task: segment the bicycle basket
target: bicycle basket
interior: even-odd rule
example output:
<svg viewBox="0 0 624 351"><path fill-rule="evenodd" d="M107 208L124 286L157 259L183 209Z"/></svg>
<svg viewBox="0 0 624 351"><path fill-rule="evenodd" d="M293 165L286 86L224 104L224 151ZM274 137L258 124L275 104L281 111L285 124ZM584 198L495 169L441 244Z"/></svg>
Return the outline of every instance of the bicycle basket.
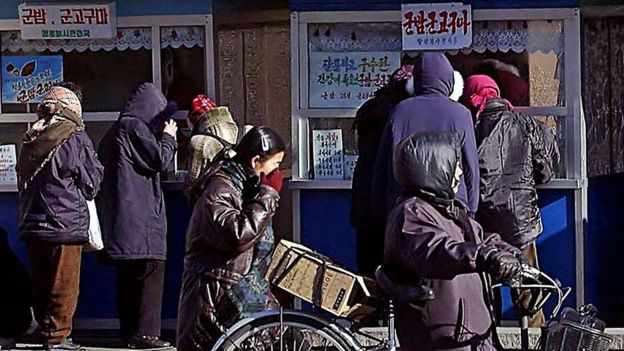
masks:
<svg viewBox="0 0 624 351"><path fill-rule="evenodd" d="M546 339L543 350L548 351L607 351L612 341L612 337L604 333L604 323L596 318L579 313L573 309L567 308L561 314L559 321L547 328Z"/></svg>

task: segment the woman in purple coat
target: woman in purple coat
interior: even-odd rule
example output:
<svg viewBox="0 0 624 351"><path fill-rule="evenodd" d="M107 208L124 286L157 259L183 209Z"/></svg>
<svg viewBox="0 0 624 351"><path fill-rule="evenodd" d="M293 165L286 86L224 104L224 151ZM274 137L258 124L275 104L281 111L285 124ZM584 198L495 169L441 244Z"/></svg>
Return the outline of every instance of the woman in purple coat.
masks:
<svg viewBox="0 0 624 351"><path fill-rule="evenodd" d="M483 282L479 273L489 273L496 282L506 282L518 277L521 268L518 250L503 242L497 234L492 234L484 243L481 228L469 215L467 208L456 199L461 177L461 156L462 136L456 133L421 133L412 135L400 143L394 153L393 162L394 175L402 190L400 202L389 215L385 244L384 269L395 283L411 285L425 285L434 291L435 299L426 303L419 309L399 304L397 308L397 331L402 350L413 351L446 350L464 351L485 350L495 350L491 340L491 334L493 326L490 310L485 302Z"/></svg>
<svg viewBox="0 0 624 351"><path fill-rule="evenodd" d="M82 246L88 242L89 216L87 200L93 200L99 190L103 169L97 158L93 145L85 130L80 100L75 93L63 87L55 86L44 96L37 110L38 119L24 137L17 167L19 194L19 227L21 238L25 241L32 270L33 306L35 317L40 326L40 333L45 350L80 350L80 346L73 343L70 337L73 317L78 301Z"/></svg>

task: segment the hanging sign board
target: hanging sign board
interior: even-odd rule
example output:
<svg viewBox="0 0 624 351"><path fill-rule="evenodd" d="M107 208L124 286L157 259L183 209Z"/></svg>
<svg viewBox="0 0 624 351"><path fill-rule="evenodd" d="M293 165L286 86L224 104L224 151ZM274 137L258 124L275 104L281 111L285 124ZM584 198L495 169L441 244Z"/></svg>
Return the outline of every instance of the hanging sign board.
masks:
<svg viewBox="0 0 624 351"><path fill-rule="evenodd" d="M44 94L53 86L63 81L63 58L59 55L51 56L2 56L1 62L2 66L2 103L14 103L19 104L36 102L40 102Z"/></svg>
<svg viewBox="0 0 624 351"><path fill-rule="evenodd" d="M309 84L309 108L357 108L364 102L374 96L375 91L388 83L393 72L400 67L401 52L316 52L309 52L310 69Z"/></svg>
<svg viewBox="0 0 624 351"><path fill-rule="evenodd" d="M313 162L315 179L334 180L342 180L344 176L343 157L342 129L330 129L328 130L313 130L312 134L313 140Z"/></svg>
<svg viewBox="0 0 624 351"><path fill-rule="evenodd" d="M16 154L16 149L15 145L0 145L0 185L16 185L17 183L16 165L17 161Z"/></svg>
<svg viewBox="0 0 624 351"><path fill-rule="evenodd" d="M417 50L439 50L460 49L470 47L472 43L472 32L473 24L471 6L460 3L436 3L434 4L406 4L402 5L402 15L401 19L402 27L402 43L404 51Z"/></svg>
<svg viewBox="0 0 624 351"><path fill-rule="evenodd" d="M21 3L18 8L21 33L21 39L98 39L115 38L117 34L116 12L115 3L99 4L86 4L80 3L70 4L40 5Z"/></svg>

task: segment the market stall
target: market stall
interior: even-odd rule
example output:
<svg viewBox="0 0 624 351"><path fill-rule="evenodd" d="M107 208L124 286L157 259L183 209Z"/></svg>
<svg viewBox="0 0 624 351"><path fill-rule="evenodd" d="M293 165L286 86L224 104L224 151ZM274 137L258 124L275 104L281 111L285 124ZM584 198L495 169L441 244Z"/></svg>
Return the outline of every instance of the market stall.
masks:
<svg viewBox="0 0 624 351"><path fill-rule="evenodd" d="M349 220L352 167L357 159L356 137L351 128L357 108L380 86L385 82L392 71L418 54L418 50L404 50L405 40L402 36L404 30L417 30L418 19L407 19L399 2L340 2L291 0L292 76L293 182L294 238L351 268L355 268L355 235ZM581 56L579 11L573 1L549 1L546 9L543 2L521 1L491 9L491 1L466 1L463 5L472 5L471 21L472 41L468 47L448 49L446 41L435 37L416 43L427 50L443 49L456 69L466 77L473 72L476 64L487 59L494 59L519 82L516 86L526 90L516 100L517 109L541 120L555 133L562 157L556 179L539 190L545 230L538 242L541 265L564 283L575 288L575 296L568 302L579 305L584 302L584 224L587 219L587 195L585 161L585 134L581 109ZM439 8L460 6L456 4L435 4ZM456 31L462 31L461 21L455 20ZM420 24L427 27L429 19L424 17Z"/></svg>

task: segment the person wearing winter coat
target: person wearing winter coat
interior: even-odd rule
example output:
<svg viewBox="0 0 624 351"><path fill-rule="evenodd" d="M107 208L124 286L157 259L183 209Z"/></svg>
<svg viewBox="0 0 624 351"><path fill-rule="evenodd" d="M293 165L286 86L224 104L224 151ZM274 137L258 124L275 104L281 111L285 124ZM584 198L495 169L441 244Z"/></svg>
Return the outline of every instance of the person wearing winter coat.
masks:
<svg viewBox="0 0 624 351"><path fill-rule="evenodd" d="M459 199L466 203L471 214L476 213L478 202L479 179L478 172L478 162L472 117L469 110L459 103L451 99L455 80L453 68L442 52L425 52L416 59L413 72L413 85L414 97L406 99L396 106L387 124L383 134L375 166L372 189L372 201L373 211L385 217L394 206L400 193L400 189L392 174L392 163L391 158L392 152L401 140L408 136L418 132L462 132L465 136L465 142L462 149L462 164L463 174L458 195Z"/></svg>
<svg viewBox="0 0 624 351"><path fill-rule="evenodd" d="M494 234L484 241L482 229L477 222L471 219L465 205L456 199L461 177L461 153L463 137L457 133L419 133L408 137L397 146L393 156L393 168L395 177L402 190L401 200L389 216L386 234L384 262L384 270L394 283L417 286L424 285L433 291L435 298L416 307L399 303L397 307L397 332L402 351L452 350L456 351L495 350L491 338L493 323L484 296L484 282L479 273L488 273L496 282L508 282L519 277L521 264L517 256L521 254Z"/></svg>
<svg viewBox="0 0 624 351"><path fill-rule="evenodd" d="M377 266L381 263L383 256L383 246L385 226L385 220L382 216L378 216L372 211L371 200L371 189L375 163L383 131L390 115L397 104L409 97L406 84L412 73L413 65L404 65L392 74L389 84L376 91L375 96L367 101L358 109L352 129L357 132L358 159L354 169L351 196L351 223L356 232L357 269L361 274L372 277Z"/></svg>
<svg viewBox="0 0 624 351"><path fill-rule="evenodd" d="M88 242L89 214L86 200L92 200L99 190L103 169L97 158L92 142L85 132L80 100L71 90L57 86L50 89L37 108L38 121L25 134L17 166L19 197L19 229L22 239L26 242L29 260L32 268L33 306L35 317L40 326L40 333L45 349L76 350L82 348L69 338L72 328L72 319L77 305L82 247Z"/></svg>
<svg viewBox="0 0 624 351"><path fill-rule="evenodd" d="M493 79L484 75L475 75L467 79L464 94L461 100L475 115L475 128L480 164L480 203L476 218L487 232L499 233L504 240L517 248L522 249L528 261L537 267L538 263L535 241L542 232L543 228L536 189L536 185L547 183L554 177L559 160L559 151L556 141L545 125L528 116L511 111L512 104L502 98L498 87ZM513 295L520 312L530 301L531 295L528 291L520 293L514 290ZM544 324L544 316L541 311L530 320L530 326L539 327Z"/></svg>
<svg viewBox="0 0 624 351"><path fill-rule="evenodd" d="M131 348L139 349L170 346L159 338L161 330L161 310L165 268L167 223L163 195L160 182L160 173L166 170L172 161L177 147L175 136L177 128L174 122L169 120L175 108L167 104L165 97L156 86L150 83L144 83L135 90L118 119L100 142L99 157L106 170L101 193L97 201L104 245L103 255L106 261L114 263L117 268L117 303L122 336Z"/></svg>
<svg viewBox="0 0 624 351"><path fill-rule="evenodd" d="M404 65L392 74L389 84L376 92L374 97L366 101L357 111L352 130L357 131L358 158L354 171L352 185L352 196L350 217L352 225L356 232L356 251L358 271L366 276L373 277L375 270L382 261L385 226L385 217L377 215L373 210L371 193L376 161L383 133L389 118L397 104L413 95L414 84L412 77L413 65ZM463 79L460 73L455 70L453 92L450 96L452 100L457 101L463 92Z"/></svg>
<svg viewBox="0 0 624 351"><path fill-rule="evenodd" d="M241 317L270 308L275 302L269 290L269 282L264 278L273 253L274 239L271 222L277 208L282 184L282 177L278 167L284 156L285 144L276 132L266 127L254 127L242 139L236 147L223 150L201 176L194 190L201 194L194 206L186 237L186 249L178 315L177 346L178 351L209 350L226 329Z"/></svg>

